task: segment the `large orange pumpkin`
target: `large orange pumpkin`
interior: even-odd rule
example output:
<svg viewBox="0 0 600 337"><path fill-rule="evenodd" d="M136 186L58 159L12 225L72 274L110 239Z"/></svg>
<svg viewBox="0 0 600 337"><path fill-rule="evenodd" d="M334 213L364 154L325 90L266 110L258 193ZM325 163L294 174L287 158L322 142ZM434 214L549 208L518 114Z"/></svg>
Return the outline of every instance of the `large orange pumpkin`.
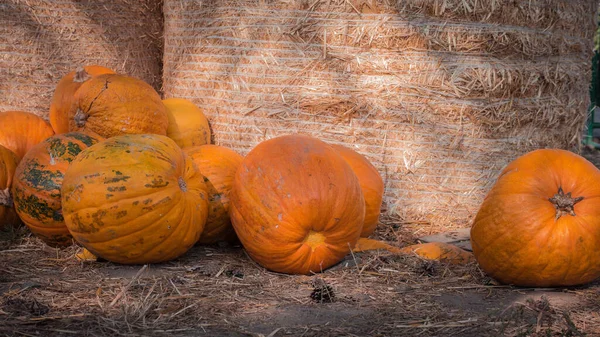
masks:
<svg viewBox="0 0 600 337"><path fill-rule="evenodd" d="M543 149L530 152L516 159L505 168L486 197L477 214L471 230L471 240L475 258L485 272L502 283L523 286L546 287L580 285L600 277L600 188L600 170L581 156L564 150Z"/></svg>
<svg viewBox="0 0 600 337"><path fill-rule="evenodd" d="M16 210L19 216L32 233L40 238L51 247L61 247L71 245L73 240L64 222L61 206L61 196L60 192L64 174L70 163L82 150L98 142L100 139L81 133L74 132L52 136L34 147L23 157L16 170L12 190Z"/></svg>
<svg viewBox="0 0 600 337"><path fill-rule="evenodd" d="M367 158L355 151L342 145L331 145L347 162L350 165L357 177L361 186L366 205L365 214L365 221L362 228L361 237L367 237L373 233L379 221L384 190L384 183L378 171Z"/></svg>
<svg viewBox="0 0 600 337"><path fill-rule="evenodd" d="M184 149L184 152L192 159L199 169L207 185L209 205L208 216L204 230L200 238L199 243L207 244L234 239L235 235L229 216L229 194L231 190L236 171L242 163L243 157L231 149L222 146L212 145L204 145Z"/></svg>
<svg viewBox="0 0 600 337"><path fill-rule="evenodd" d="M98 134L106 138L124 134L153 134L166 135L168 120L166 109L159 95L150 85L143 81L132 77L116 74L104 74L92 78L82 84L75 94L75 102L71 107L69 113L69 131L85 131Z"/></svg>
<svg viewBox="0 0 600 337"><path fill-rule="evenodd" d="M13 202L10 190L17 165L17 158L14 153L3 146L0 145L0 229L18 223L18 218L13 206Z"/></svg>
<svg viewBox="0 0 600 337"><path fill-rule="evenodd" d="M75 93L82 83L95 76L106 74L111 74L116 73L112 70L101 66L93 65L89 66L85 66L75 71L70 72L59 81L55 89L50 106L49 119L51 125L56 134L65 133L69 131L69 118L68 114L72 104L73 104Z"/></svg>
<svg viewBox="0 0 600 337"><path fill-rule="evenodd" d="M50 124L38 116L29 112L19 111L8 111L4 112L0 112L0 144L16 154L18 161L34 146L54 134L54 132Z"/></svg>
<svg viewBox="0 0 600 337"><path fill-rule="evenodd" d="M156 263L173 259L183 254L197 242L206 222L208 207L206 186L199 171L193 163L172 140L165 136L147 134L143 135L126 135L110 138L85 150L72 162L65 175L62 190L63 212L68 229L76 240L93 254L113 262L128 264Z"/></svg>
<svg viewBox="0 0 600 337"><path fill-rule="evenodd" d="M246 156L236 174L230 197L230 215L236 233L250 256L261 265L273 271L294 274L307 274L321 271L340 261L356 243L359 238L364 220L365 205L358 179L348 164L332 147L317 139L302 135L289 135L268 140L259 144Z"/></svg>
<svg viewBox="0 0 600 337"><path fill-rule="evenodd" d="M167 131L167 136L174 140L181 148L210 144L211 140L211 133L208 121L202 110L189 100L176 98L162 100L167 109L169 124Z"/></svg>

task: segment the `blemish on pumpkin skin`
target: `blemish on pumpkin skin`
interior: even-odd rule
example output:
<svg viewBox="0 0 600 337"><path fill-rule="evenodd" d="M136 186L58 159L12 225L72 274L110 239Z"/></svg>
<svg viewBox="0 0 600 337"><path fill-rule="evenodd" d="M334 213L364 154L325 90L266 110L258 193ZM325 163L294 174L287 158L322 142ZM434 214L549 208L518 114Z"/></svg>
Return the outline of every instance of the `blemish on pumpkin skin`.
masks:
<svg viewBox="0 0 600 337"><path fill-rule="evenodd" d="M119 219L125 217L127 215L127 211L125 210L123 210L116 213L116 219Z"/></svg>
<svg viewBox="0 0 600 337"><path fill-rule="evenodd" d="M134 206L137 206L139 203L139 201L135 201L131 204Z"/></svg>
<svg viewBox="0 0 600 337"><path fill-rule="evenodd" d="M112 186L107 188L107 191L112 192L121 192L126 190L126 186L120 186L112 187Z"/></svg>
<svg viewBox="0 0 600 337"><path fill-rule="evenodd" d="M107 200L114 196L113 194L106 194L106 198Z"/></svg>

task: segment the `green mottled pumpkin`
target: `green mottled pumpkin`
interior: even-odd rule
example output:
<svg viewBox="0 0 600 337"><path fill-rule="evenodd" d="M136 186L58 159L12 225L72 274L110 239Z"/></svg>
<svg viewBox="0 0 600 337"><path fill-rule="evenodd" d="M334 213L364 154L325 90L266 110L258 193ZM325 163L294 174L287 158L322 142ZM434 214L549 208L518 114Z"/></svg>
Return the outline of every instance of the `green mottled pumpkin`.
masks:
<svg viewBox="0 0 600 337"><path fill-rule="evenodd" d="M102 140L83 133L73 132L52 136L30 149L17 166L12 187L12 193L17 214L34 235L40 238L47 244L53 247L62 247L72 244L72 238L64 222L61 207L61 190L64 174L72 160L84 149Z"/></svg>
<svg viewBox="0 0 600 337"><path fill-rule="evenodd" d="M127 264L137 264L156 263L171 260L183 254L197 242L205 226L208 210L207 187L201 174L196 166L171 139L165 136L150 134L139 134L112 137L85 150L75 159L65 174L62 190L62 202L65 221L74 239L95 255L112 262Z"/></svg>

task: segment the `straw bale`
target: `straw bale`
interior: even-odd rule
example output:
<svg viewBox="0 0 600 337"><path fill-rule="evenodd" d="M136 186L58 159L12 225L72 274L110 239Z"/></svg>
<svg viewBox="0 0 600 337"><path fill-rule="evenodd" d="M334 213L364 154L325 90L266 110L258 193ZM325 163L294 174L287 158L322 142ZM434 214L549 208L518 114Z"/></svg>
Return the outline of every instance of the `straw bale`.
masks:
<svg viewBox="0 0 600 337"><path fill-rule="evenodd" d="M162 2L158 0L27 0L2 0L0 4L0 111L11 110L27 110L46 118L55 85L66 73L84 65L98 64L143 79L158 89L161 85L162 35Z"/></svg>
<svg viewBox="0 0 600 337"><path fill-rule="evenodd" d="M384 211L413 223L428 224L432 231L468 226L483 198L500 171L509 161L529 150L544 147L570 148L577 143L586 114L590 63L597 2L590 0L567 1L563 0L443 0L423 1L323 0L303 1L229 0L221 1L165 0L164 92L166 97L189 98L204 108L211 121L216 142L246 154L258 142L280 135L298 132L310 134L329 142L349 145L370 158L385 180Z"/></svg>

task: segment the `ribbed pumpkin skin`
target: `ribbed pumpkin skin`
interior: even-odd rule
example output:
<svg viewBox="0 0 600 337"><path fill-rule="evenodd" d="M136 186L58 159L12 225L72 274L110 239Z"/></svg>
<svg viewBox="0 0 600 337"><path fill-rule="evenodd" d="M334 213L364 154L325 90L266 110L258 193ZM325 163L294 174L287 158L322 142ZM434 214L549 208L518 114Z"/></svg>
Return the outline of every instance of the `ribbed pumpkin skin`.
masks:
<svg viewBox="0 0 600 337"><path fill-rule="evenodd" d="M60 192L64 175L71 161L84 149L98 142L99 138L81 133L68 133L52 136L31 149L20 162L15 173L12 192L16 210L19 216L32 233L41 239L51 247L64 247L72 244L72 238L64 222L61 206L61 197Z"/></svg>
<svg viewBox="0 0 600 337"><path fill-rule="evenodd" d="M243 158L240 154L226 147L214 145L203 145L184 149L184 152L192 159L199 169L207 185L209 205L208 216L204 230L200 238L199 243L208 244L235 239L235 233L230 221L229 212L229 197L236 171L241 165Z"/></svg>
<svg viewBox="0 0 600 337"><path fill-rule="evenodd" d="M75 94L75 102L69 112L69 131L84 131L98 134L105 138L126 134L153 134L166 135L168 120L166 109L159 95L150 85L143 81L132 77L118 74L104 74L92 78L82 84Z"/></svg>
<svg viewBox="0 0 600 337"><path fill-rule="evenodd" d="M18 217L14 208L10 189L12 185L13 178L17 165L17 158L14 153L3 146L0 145L0 229L1 229L7 226L18 224Z"/></svg>
<svg viewBox="0 0 600 337"><path fill-rule="evenodd" d="M57 84L52 99L49 112L49 121L55 133L58 134L69 132L69 118L68 113L74 101L74 97L75 93L82 83L95 76L106 74L114 74L115 72L111 69L96 65L92 65L67 73Z"/></svg>
<svg viewBox="0 0 600 337"><path fill-rule="evenodd" d="M6 111L0 113L0 144L10 150L16 155L19 161L31 148L54 134L54 132L50 124L38 116L29 112L19 111Z"/></svg>
<svg viewBox="0 0 600 337"><path fill-rule="evenodd" d="M350 167L335 150L320 140L305 135L289 135L267 140L257 145L244 159L236 174L230 197L230 216L236 233L250 256L261 265L273 271L292 274L307 274L321 271L340 261L356 243L361 233L365 210L364 200L358 180Z"/></svg>
<svg viewBox="0 0 600 337"><path fill-rule="evenodd" d="M471 229L471 241L476 259L485 272L502 283L523 286L548 287L584 284L600 277L600 180L600 171L592 164L579 155L563 150L543 149L530 152L516 159L504 169L482 204ZM550 199L556 196L560 187L565 194L571 193L570 198L584 198L574 204L574 215L560 213L557 220L557 208Z"/></svg>
<svg viewBox="0 0 600 337"><path fill-rule="evenodd" d="M366 205L365 214L365 221L362 228L361 237L368 237L373 233L379 221L379 216L381 212L381 207L384 191L384 183L378 171L367 158L355 151L345 146L332 144L332 146L347 162L353 170L359 181L362 190Z"/></svg>
<svg viewBox="0 0 600 337"><path fill-rule="evenodd" d="M147 134L143 135L124 135L108 139L85 150L72 163L65 175L62 190L63 211L66 223L74 239L95 255L116 263L129 264L157 263L173 259L183 254L197 242L204 227L208 211L208 199L205 184L199 171L193 163L172 140L165 136Z"/></svg>
<svg viewBox="0 0 600 337"><path fill-rule="evenodd" d="M201 109L189 100L177 98L164 99L163 102L167 109L169 124L167 131L167 136L172 139L182 148L205 145L211 143L211 133L208 120Z"/></svg>

